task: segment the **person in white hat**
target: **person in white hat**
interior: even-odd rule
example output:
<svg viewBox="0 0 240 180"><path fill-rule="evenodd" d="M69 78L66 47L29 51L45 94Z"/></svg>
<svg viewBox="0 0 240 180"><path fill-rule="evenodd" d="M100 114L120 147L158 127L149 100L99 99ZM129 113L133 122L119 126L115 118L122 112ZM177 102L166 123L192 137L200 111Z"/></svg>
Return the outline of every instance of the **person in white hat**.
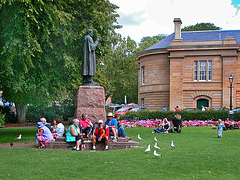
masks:
<svg viewBox="0 0 240 180"><path fill-rule="evenodd" d="M105 121L105 126L108 126L109 128L109 132L113 134L114 138L113 142L114 141L116 142L117 140L118 129L117 122L117 121L114 117L113 119L113 115L112 113L108 113L106 123Z"/></svg>
<svg viewBox="0 0 240 180"><path fill-rule="evenodd" d="M93 136L92 140L93 148L90 150L95 151L96 149L96 141L102 142L100 141L105 141L105 151L109 150L108 149L109 137L109 130L108 126L107 128L104 127L103 120L99 120L98 124L100 125L96 128L96 129Z"/></svg>
<svg viewBox="0 0 240 180"><path fill-rule="evenodd" d="M52 129L50 124L48 124L46 119L43 117L41 119L40 117L40 121L51 131L52 134Z"/></svg>

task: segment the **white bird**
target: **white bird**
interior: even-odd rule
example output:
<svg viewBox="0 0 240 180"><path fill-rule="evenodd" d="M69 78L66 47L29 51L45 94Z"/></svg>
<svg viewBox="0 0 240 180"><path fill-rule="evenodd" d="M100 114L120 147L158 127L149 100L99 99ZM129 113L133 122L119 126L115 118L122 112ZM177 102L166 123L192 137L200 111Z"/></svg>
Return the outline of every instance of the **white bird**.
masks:
<svg viewBox="0 0 240 180"><path fill-rule="evenodd" d="M161 157L163 155L158 154L155 149L154 152L155 153L153 153L155 157Z"/></svg>
<svg viewBox="0 0 240 180"><path fill-rule="evenodd" d="M143 140L140 136L138 133L138 140Z"/></svg>
<svg viewBox="0 0 240 180"><path fill-rule="evenodd" d="M151 148L150 147L150 143L147 148L144 152L150 152Z"/></svg>
<svg viewBox="0 0 240 180"><path fill-rule="evenodd" d="M172 148L176 148L174 144L173 145L173 141L171 141L171 146Z"/></svg>
<svg viewBox="0 0 240 180"><path fill-rule="evenodd" d="M20 140L22 136L21 133L17 138L14 139L19 140Z"/></svg>
<svg viewBox="0 0 240 180"><path fill-rule="evenodd" d="M156 143L158 141L155 135L154 140Z"/></svg>
<svg viewBox="0 0 240 180"><path fill-rule="evenodd" d="M160 150L161 148L157 146L157 142L155 142L154 148Z"/></svg>

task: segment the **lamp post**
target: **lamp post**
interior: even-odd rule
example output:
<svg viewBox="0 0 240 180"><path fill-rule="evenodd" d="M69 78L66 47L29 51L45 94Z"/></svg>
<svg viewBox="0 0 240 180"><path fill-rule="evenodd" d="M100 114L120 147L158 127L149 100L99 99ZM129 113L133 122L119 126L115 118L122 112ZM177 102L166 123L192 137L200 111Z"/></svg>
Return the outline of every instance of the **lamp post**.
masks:
<svg viewBox="0 0 240 180"><path fill-rule="evenodd" d="M233 114L232 107L233 107L232 102L232 90L233 86L232 86L234 78L231 74L229 78L230 86L230 112L229 110L230 118L231 122L233 118Z"/></svg>

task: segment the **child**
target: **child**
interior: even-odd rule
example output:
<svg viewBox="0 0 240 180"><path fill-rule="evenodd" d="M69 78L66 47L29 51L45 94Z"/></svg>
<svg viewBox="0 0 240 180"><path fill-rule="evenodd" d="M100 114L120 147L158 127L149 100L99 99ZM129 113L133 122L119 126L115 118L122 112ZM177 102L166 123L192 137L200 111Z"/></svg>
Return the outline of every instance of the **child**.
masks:
<svg viewBox="0 0 240 180"><path fill-rule="evenodd" d="M224 125L223 124L221 119L218 119L219 124L218 125L218 137L216 138L220 138L221 137L222 139L222 133Z"/></svg>

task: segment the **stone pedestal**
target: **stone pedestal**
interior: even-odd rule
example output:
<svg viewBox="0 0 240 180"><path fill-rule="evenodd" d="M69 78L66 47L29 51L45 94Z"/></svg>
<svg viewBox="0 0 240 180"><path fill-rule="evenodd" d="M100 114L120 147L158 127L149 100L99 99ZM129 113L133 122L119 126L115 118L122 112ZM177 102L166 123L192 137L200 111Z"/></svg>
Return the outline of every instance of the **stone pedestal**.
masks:
<svg viewBox="0 0 240 180"><path fill-rule="evenodd" d="M79 86L77 93L77 101L76 105L77 105L75 112L75 118L76 118L80 120L82 116L83 112L84 113L88 114L89 117L93 123L96 122L101 119L101 120L105 121L106 117L105 106L105 92L103 87L101 86Z"/></svg>

